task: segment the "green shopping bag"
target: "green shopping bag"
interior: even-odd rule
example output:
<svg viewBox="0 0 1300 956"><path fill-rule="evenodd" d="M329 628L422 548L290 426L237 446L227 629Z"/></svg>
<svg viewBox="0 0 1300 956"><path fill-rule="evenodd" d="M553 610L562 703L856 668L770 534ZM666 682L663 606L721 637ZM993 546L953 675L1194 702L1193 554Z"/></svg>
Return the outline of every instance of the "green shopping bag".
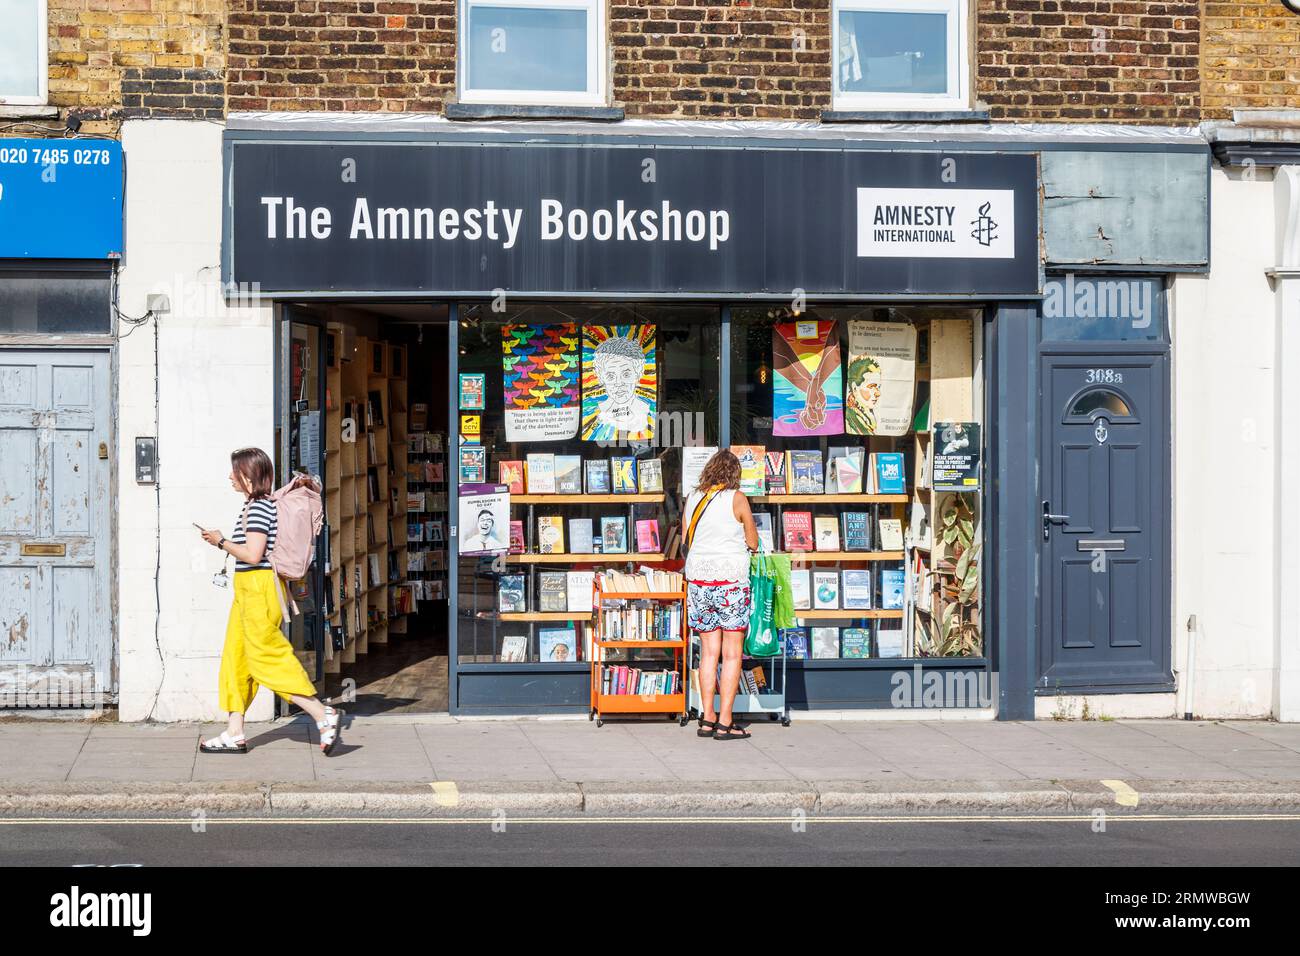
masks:
<svg viewBox="0 0 1300 956"><path fill-rule="evenodd" d="M774 626L779 630L796 626L795 611L793 606L791 576L791 560L789 555L772 555L767 557L773 570L774 608Z"/></svg>
<svg viewBox="0 0 1300 956"><path fill-rule="evenodd" d="M748 630L744 643L744 653L752 657L772 657L780 653L779 641L774 621L775 589L774 570L770 557L763 555L751 557L750 587L751 591L751 612Z"/></svg>

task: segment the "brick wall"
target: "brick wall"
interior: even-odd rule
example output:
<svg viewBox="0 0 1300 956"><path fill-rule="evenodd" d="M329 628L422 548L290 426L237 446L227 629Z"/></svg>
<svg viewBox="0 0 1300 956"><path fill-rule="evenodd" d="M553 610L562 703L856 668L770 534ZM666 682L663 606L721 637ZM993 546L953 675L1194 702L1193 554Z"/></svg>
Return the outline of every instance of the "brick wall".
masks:
<svg viewBox="0 0 1300 956"><path fill-rule="evenodd" d="M1288 12L1278 0L1236 0L1229 2L1206 1L1204 11L1204 32L1202 50L1202 99L1206 118L1231 118L1231 109L1253 107L1300 108L1300 16Z"/></svg>
<svg viewBox="0 0 1300 956"><path fill-rule="evenodd" d="M830 0L744 0L732 3L706 3L693 0L615 0L611 12L611 44L614 67L614 100L624 105L628 116L763 119L814 119L831 105Z"/></svg>
<svg viewBox="0 0 1300 956"><path fill-rule="evenodd" d="M455 0L412 0L388 2L369 0L228 0L228 93L230 110L439 111L455 86Z"/></svg>
<svg viewBox="0 0 1300 956"><path fill-rule="evenodd" d="M1199 121L1200 91L1198 58L1200 2L1130 0L980 0L977 39L977 97L987 103L994 119L1036 121L1072 121L1189 124Z"/></svg>
<svg viewBox="0 0 1300 956"><path fill-rule="evenodd" d="M71 113L83 121L83 132L115 133L123 117L133 115L220 116L224 101L221 76L224 68L223 36L224 0L49 0L49 102L58 109L58 124ZM15 135L32 135L19 129Z"/></svg>

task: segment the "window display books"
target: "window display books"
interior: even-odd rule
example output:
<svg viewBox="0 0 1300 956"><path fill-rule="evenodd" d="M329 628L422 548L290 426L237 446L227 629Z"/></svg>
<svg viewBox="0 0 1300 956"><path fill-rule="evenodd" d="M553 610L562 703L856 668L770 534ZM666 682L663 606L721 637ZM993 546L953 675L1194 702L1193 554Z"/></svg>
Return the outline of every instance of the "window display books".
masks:
<svg viewBox="0 0 1300 956"><path fill-rule="evenodd" d="M902 609L904 605L905 572L901 569L883 569L879 571L881 587L881 608L895 610Z"/></svg>
<svg viewBox="0 0 1300 956"><path fill-rule="evenodd" d="M510 494L523 494L525 490L525 483L524 462L519 460L498 461L498 469L499 483L507 485Z"/></svg>
<svg viewBox="0 0 1300 956"><path fill-rule="evenodd" d="M808 634L805 628L798 627L794 628L781 629L778 634L779 640L783 643L786 655L791 659L801 660L808 658L809 654Z"/></svg>
<svg viewBox="0 0 1300 956"><path fill-rule="evenodd" d="M906 490L903 454L898 452L876 453L871 455L871 470L874 486L870 493L885 494L904 494Z"/></svg>
<svg viewBox="0 0 1300 956"><path fill-rule="evenodd" d="M700 474L710 458L719 450L716 446L692 447L682 447L682 495L688 495L697 488Z"/></svg>
<svg viewBox="0 0 1300 956"><path fill-rule="evenodd" d="M520 554L524 553L526 547L524 529L522 520L511 520L509 524L509 553L514 554Z"/></svg>
<svg viewBox="0 0 1300 956"><path fill-rule="evenodd" d="M847 659L864 659L870 657L870 630L863 628L844 628L841 634L841 657Z"/></svg>
<svg viewBox="0 0 1300 956"><path fill-rule="evenodd" d="M503 613L521 613L527 611L526 601L525 578L524 574L505 574L498 577L498 610Z"/></svg>
<svg viewBox="0 0 1300 956"><path fill-rule="evenodd" d="M610 459L613 489L613 494L635 494L637 490L637 460L630 456L615 456Z"/></svg>
<svg viewBox="0 0 1300 956"><path fill-rule="evenodd" d="M840 629L836 627L811 627L812 659L827 659L840 658Z"/></svg>
<svg viewBox="0 0 1300 956"><path fill-rule="evenodd" d="M499 659L503 662L523 662L527 660L528 635L507 635L502 637L502 645Z"/></svg>
<svg viewBox="0 0 1300 956"><path fill-rule="evenodd" d="M803 511L787 511L782 514L784 550L788 552L793 551L814 551L813 528L811 512Z"/></svg>
<svg viewBox="0 0 1300 956"><path fill-rule="evenodd" d="M842 599L843 608L847 610L856 609L872 609L871 571L863 569L846 569L841 572L842 582Z"/></svg>
<svg viewBox="0 0 1300 956"><path fill-rule="evenodd" d="M572 455L555 455L554 460L555 489L557 494L582 494L582 476L581 472L582 460L580 456Z"/></svg>
<svg viewBox="0 0 1300 956"><path fill-rule="evenodd" d="M876 656L882 658L900 658L905 656L904 633L901 620L881 620L876 623L875 631L876 645Z"/></svg>
<svg viewBox="0 0 1300 956"><path fill-rule="evenodd" d="M863 449L857 445L846 447L830 447L825 491L829 494L857 494L862 492L863 480Z"/></svg>
<svg viewBox="0 0 1300 956"><path fill-rule="evenodd" d="M544 612L563 612L568 610L568 593L567 574L563 572L539 572L538 599L538 610Z"/></svg>
<svg viewBox="0 0 1300 956"><path fill-rule="evenodd" d="M766 451L764 455L765 469L765 483L768 494L783 494L787 492L786 467L786 454L782 451Z"/></svg>
<svg viewBox="0 0 1300 956"><path fill-rule="evenodd" d="M584 613L590 612L593 607L593 583L596 572L589 570L567 572L567 611L571 612Z"/></svg>
<svg viewBox="0 0 1300 956"><path fill-rule="evenodd" d="M609 494L611 489L611 475L608 459L597 459L595 460L587 460L584 465L587 494Z"/></svg>
<svg viewBox="0 0 1300 956"><path fill-rule="evenodd" d="M830 610L839 609L839 573L835 571L813 571L813 609L820 610Z"/></svg>
<svg viewBox="0 0 1300 956"><path fill-rule="evenodd" d="M792 607L796 610L811 610L811 594L810 573L808 569L796 569L791 570L791 591Z"/></svg>
<svg viewBox="0 0 1300 956"><path fill-rule="evenodd" d="M820 450L789 450L787 454L787 478L790 494L823 494L825 490L824 471L822 456Z"/></svg>
<svg viewBox="0 0 1300 956"><path fill-rule="evenodd" d="M765 467L765 447L758 445L733 445L729 448L740 462L740 492L747 496L757 496L766 494Z"/></svg>
<svg viewBox="0 0 1300 956"><path fill-rule="evenodd" d="M538 632L539 652L539 660L549 662L560 662L578 660L577 653L576 630L572 627L566 628L539 628Z"/></svg>
<svg viewBox="0 0 1300 956"><path fill-rule="evenodd" d="M537 551L542 554L557 554L564 553L564 538L563 519L559 516L543 516L538 518L538 528Z"/></svg>
<svg viewBox="0 0 1300 956"><path fill-rule="evenodd" d="M573 518L568 521L569 529L569 553L582 554L593 553L594 549L593 534L593 523L591 518Z"/></svg>
<svg viewBox="0 0 1300 956"><path fill-rule="evenodd" d="M767 512L754 512L753 516L758 534L761 550L767 553L772 553L776 551L774 540L773 521L772 513Z"/></svg>
<svg viewBox="0 0 1300 956"><path fill-rule="evenodd" d="M838 522L834 516L816 516L815 521L815 546L817 551L840 551L840 540Z"/></svg>
<svg viewBox="0 0 1300 956"><path fill-rule="evenodd" d="M895 518L879 518L878 523L878 530L881 550L894 551L903 550L903 536L901 519Z"/></svg>
<svg viewBox="0 0 1300 956"><path fill-rule="evenodd" d="M871 529L870 516L869 512L842 512L841 516L843 551L871 551Z"/></svg>
<svg viewBox="0 0 1300 956"><path fill-rule="evenodd" d="M663 491L662 459L653 458L640 461L638 469L638 485L641 493L659 493Z"/></svg>
<svg viewBox="0 0 1300 956"><path fill-rule="evenodd" d="M526 477L527 493L532 494L550 494L555 493L555 456L551 453L529 453L526 457Z"/></svg>
<svg viewBox="0 0 1300 956"><path fill-rule="evenodd" d="M618 554L627 553L627 519L623 517L617 517L603 516L601 520L601 534L602 546L601 553L608 554Z"/></svg>
<svg viewBox="0 0 1300 956"><path fill-rule="evenodd" d="M658 553L660 549L660 542L659 525L657 519L638 519L635 524L637 552L642 553Z"/></svg>

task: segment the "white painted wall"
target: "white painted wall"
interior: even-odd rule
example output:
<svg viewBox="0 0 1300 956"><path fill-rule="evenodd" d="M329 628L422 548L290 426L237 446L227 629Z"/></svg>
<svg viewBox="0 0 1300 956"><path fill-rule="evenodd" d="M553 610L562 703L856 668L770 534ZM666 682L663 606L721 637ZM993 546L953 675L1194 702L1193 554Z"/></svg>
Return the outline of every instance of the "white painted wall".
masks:
<svg viewBox="0 0 1300 956"><path fill-rule="evenodd" d="M1178 715L1189 709L1185 696L1191 690L1193 714L1206 717L1267 717L1273 712L1277 586L1273 548L1276 519L1276 303L1266 270L1274 265L1274 187L1269 170L1255 170L1253 176L1215 167L1211 184L1211 272L1205 276L1181 276L1175 279L1172 304L1174 417L1174 609L1172 627L1179 692ZM1188 618L1196 615L1195 673L1188 674Z"/></svg>
<svg viewBox="0 0 1300 956"><path fill-rule="evenodd" d="M144 120L126 122L121 130L127 163L125 267L121 270L119 308L130 317L144 315L148 293L165 292L171 297L171 312L159 319L161 419L155 427L153 327L141 326L121 341L119 384L119 583L120 719L128 721L218 718L216 680L231 592L214 587L210 578L221 566L220 554L200 540L192 522L231 531L242 502L228 483L229 453L238 446L257 445L274 455L272 308L227 308L220 293L221 199L221 126L210 123ZM159 524L154 487L134 482L134 438L158 435L161 502L161 615L155 643L155 566ZM249 717L264 720L271 715L271 696L263 689Z"/></svg>

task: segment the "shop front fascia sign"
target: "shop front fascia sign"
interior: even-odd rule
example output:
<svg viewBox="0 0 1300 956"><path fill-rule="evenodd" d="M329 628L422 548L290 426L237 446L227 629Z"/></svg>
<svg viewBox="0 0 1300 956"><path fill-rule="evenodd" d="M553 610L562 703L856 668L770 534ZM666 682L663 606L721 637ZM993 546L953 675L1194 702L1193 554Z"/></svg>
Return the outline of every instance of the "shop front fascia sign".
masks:
<svg viewBox="0 0 1300 956"><path fill-rule="evenodd" d="M1035 296L1040 292L1038 157L1027 153L959 153L813 148L805 149L418 142L279 142L235 138L227 143L224 263L226 281L258 284L264 292L490 295L503 292L591 297L644 295L713 298L876 295Z"/></svg>
<svg viewBox="0 0 1300 956"><path fill-rule="evenodd" d="M0 139L0 259L119 259L123 252L123 151L120 143L102 139L13 139Z"/></svg>

